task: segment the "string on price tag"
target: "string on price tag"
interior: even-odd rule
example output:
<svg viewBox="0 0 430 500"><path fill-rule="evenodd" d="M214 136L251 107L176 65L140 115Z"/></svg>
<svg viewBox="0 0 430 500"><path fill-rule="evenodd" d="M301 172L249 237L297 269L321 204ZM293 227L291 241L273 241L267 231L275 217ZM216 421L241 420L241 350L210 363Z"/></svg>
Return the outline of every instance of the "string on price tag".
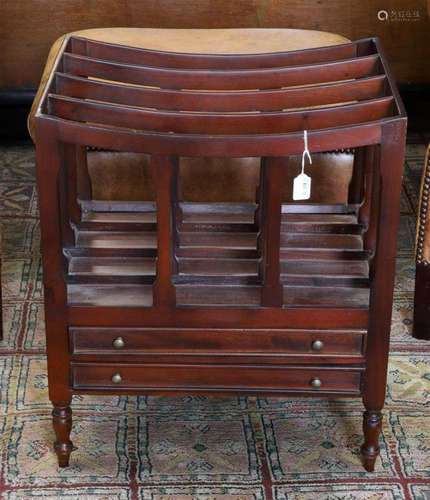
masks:
<svg viewBox="0 0 430 500"><path fill-rule="evenodd" d="M309 164L312 164L312 159L309 150L308 145L307 130L304 130L304 150L302 154L302 160L301 173L294 179L293 184L293 200L306 200L310 198L311 192L311 177L304 173L305 167L305 162L307 157Z"/></svg>

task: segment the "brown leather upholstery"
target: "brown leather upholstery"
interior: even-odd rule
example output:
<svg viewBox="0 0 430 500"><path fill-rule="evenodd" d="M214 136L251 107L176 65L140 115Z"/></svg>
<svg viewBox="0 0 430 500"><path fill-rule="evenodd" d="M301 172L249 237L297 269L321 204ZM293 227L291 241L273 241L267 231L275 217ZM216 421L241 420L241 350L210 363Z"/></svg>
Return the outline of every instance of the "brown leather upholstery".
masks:
<svg viewBox="0 0 430 500"><path fill-rule="evenodd" d="M416 237L416 257L417 263L424 262L430 263L430 213L429 200L430 178L430 143L427 148L424 164L424 168L421 181L421 187L420 191L418 213Z"/></svg>
<svg viewBox="0 0 430 500"><path fill-rule="evenodd" d="M416 273L415 288L414 311L413 334L414 338L430 340L430 209L429 205L430 197L430 143L427 149L421 183L421 187L419 201L416 237Z"/></svg>
<svg viewBox="0 0 430 500"><path fill-rule="evenodd" d="M137 28L86 29L73 34L90 39L152 49L180 52L219 53L258 53L282 51L333 45L348 42L346 38L339 35L317 31L288 29L162 29ZM191 201L254 201L259 173L259 158L225 159L185 159L181 159L181 187L183 199ZM90 152L88 161L93 190L93 198L106 199L140 200L153 198L152 185L146 156L124 153ZM312 201L341 202L346 200L348 185L351 177L352 155L314 155L314 164L306 170L312 177ZM72 34L71 32L57 40L51 49L28 122L30 134L34 138L33 118L45 89L60 49ZM284 200L291 199L292 180L299 170L298 159L291 159L285 178Z"/></svg>
<svg viewBox="0 0 430 500"><path fill-rule="evenodd" d="M196 201L221 202L225 201L250 202L254 201L259 174L259 158L181 158L180 183L182 198L188 201ZM88 165L93 188L94 199L139 200L153 200L153 189L147 156L129 153L90 152L88 156ZM316 154L312 156L314 164L306 167L306 171L312 178L311 202L344 202L347 198L348 186L351 179L353 155L334 152L333 154ZM284 194L284 201L291 201L293 178L299 173L301 166L301 159L293 156L285 173Z"/></svg>

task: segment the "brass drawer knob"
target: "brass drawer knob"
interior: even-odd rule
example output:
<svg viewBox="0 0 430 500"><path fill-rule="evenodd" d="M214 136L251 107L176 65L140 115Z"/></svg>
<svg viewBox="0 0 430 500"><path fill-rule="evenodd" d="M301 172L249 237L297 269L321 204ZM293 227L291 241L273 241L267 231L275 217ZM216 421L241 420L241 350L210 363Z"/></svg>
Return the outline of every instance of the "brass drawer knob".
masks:
<svg viewBox="0 0 430 500"><path fill-rule="evenodd" d="M311 380L310 384L313 388L318 389L322 386L322 381L318 378L316 377Z"/></svg>
<svg viewBox="0 0 430 500"><path fill-rule="evenodd" d="M118 337L114 339L113 343L113 347L116 349L121 349L125 347L125 342L123 338L122 337Z"/></svg>
<svg viewBox="0 0 430 500"><path fill-rule="evenodd" d="M314 340L316 341L313 341L311 346L313 351L322 351L324 347L324 345L323 341L319 340Z"/></svg>
<svg viewBox="0 0 430 500"><path fill-rule="evenodd" d="M114 384L120 384L122 382L122 378L120 374L121 373L115 373L112 377L111 379Z"/></svg>

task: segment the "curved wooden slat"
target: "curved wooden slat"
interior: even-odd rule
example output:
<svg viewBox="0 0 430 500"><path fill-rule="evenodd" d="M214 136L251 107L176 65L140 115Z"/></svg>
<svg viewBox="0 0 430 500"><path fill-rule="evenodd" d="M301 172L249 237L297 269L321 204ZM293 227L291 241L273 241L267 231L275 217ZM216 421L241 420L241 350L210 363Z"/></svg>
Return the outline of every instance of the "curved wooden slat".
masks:
<svg viewBox="0 0 430 500"><path fill-rule="evenodd" d="M68 142L112 150L142 153L156 153L195 157L193 156L218 157L271 156L296 155L303 153L303 131L285 134L242 134L228 135L178 134L164 133L149 131L139 131L123 128L115 128L94 124L88 124L71 121L47 115L38 115L36 117L36 125L39 120L51 123L57 127L58 140L62 142ZM398 119L389 118L377 121L327 129L310 131L308 135L309 147L312 152L330 151L335 149L352 148L367 145L379 144L382 124Z"/></svg>
<svg viewBox="0 0 430 500"><path fill-rule="evenodd" d="M91 77L126 83L174 89L229 90L264 89L271 89L297 85L305 85L361 78L378 74L381 66L378 54L328 63L265 69L237 70L196 70L170 69L147 66L128 65L65 53L62 60L64 72L79 76Z"/></svg>
<svg viewBox="0 0 430 500"><path fill-rule="evenodd" d="M360 40L356 42L331 46L284 52L261 53L251 54L214 54L180 53L118 45L73 36L69 41L68 52L97 59L103 59L121 63L160 67L164 67L188 69L240 69L265 68L309 64L317 62L328 62L343 59L349 59L359 55L367 55L375 52L373 40L369 39Z"/></svg>
<svg viewBox="0 0 430 500"><path fill-rule="evenodd" d="M226 92L203 92L159 89L103 82L61 73L56 73L56 92L62 95L84 99L90 99L120 104L171 110L228 112L226 111L272 111L290 108L324 105L357 100L369 99L379 97L384 94L386 83L385 75L381 75L345 82L298 88L256 91Z"/></svg>
<svg viewBox="0 0 430 500"><path fill-rule="evenodd" d="M50 95L48 101L50 112L54 115L64 119L82 122L98 123L118 127L142 130L196 134L238 134L286 133L306 129L310 130L347 125L376 120L389 116L393 105L393 97L389 96L349 105L299 111L272 113L237 113L233 114L207 113L184 113L168 111L155 111L103 103L99 103L54 95Z"/></svg>

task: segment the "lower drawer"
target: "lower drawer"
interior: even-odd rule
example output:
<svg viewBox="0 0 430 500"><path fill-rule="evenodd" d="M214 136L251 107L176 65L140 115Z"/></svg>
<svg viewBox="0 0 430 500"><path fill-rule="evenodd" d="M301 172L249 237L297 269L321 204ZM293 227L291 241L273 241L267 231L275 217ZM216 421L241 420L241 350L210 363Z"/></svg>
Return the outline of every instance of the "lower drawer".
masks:
<svg viewBox="0 0 430 500"><path fill-rule="evenodd" d="M161 391L210 391L287 392L322 392L359 393L362 369L358 368L304 367L229 365L183 365L94 363L72 363L72 381L74 389L106 389L120 392L124 390Z"/></svg>
<svg viewBox="0 0 430 500"><path fill-rule="evenodd" d="M363 355L365 335L364 330L318 330L220 329L195 329L173 328L168 329L146 328L96 328L74 327L69 329L72 354L181 354L210 354L214 355L233 354L284 354L358 356Z"/></svg>

